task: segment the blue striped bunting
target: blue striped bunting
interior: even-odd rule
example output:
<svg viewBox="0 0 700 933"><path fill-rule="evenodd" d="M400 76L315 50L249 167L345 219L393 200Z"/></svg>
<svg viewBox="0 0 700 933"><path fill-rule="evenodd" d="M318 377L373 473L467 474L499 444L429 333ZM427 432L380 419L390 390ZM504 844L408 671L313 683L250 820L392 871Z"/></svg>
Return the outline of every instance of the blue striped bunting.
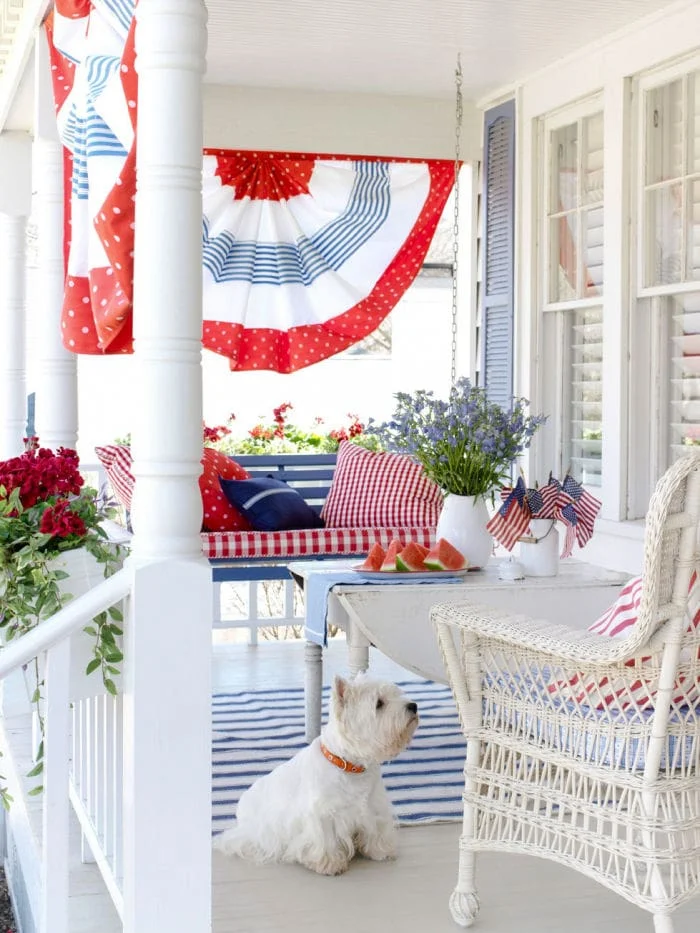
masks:
<svg viewBox="0 0 700 933"><path fill-rule="evenodd" d="M307 287L326 272L336 271L381 228L388 216L391 204L389 164L380 162L354 162L356 177L345 211L310 237L302 236L294 243L264 243L237 240L227 229L216 235L211 235L207 218L203 220L203 263L216 282L246 282L257 285L274 285L302 284Z"/></svg>
<svg viewBox="0 0 700 933"><path fill-rule="evenodd" d="M292 756L306 744L304 737L304 693L302 688L219 694L213 697L213 832L220 832L225 822L233 817L239 797L252 782ZM465 745L450 688L429 682L411 681L401 685L409 697L419 705L421 723L409 748L398 758L383 767L384 781L400 822L410 824L461 819ZM326 715L330 688L325 686L323 696L324 720Z"/></svg>

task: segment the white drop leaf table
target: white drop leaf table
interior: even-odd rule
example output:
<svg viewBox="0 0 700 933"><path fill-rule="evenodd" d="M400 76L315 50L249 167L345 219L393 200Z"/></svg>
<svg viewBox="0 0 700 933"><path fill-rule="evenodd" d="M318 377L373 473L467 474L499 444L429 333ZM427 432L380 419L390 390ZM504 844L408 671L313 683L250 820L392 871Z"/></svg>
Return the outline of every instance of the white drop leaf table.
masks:
<svg viewBox="0 0 700 933"><path fill-rule="evenodd" d="M348 674L353 675L369 667L369 647L373 646L399 665L427 679L447 684L447 678L429 615L431 607L438 603L464 603L475 602L585 628L593 622L614 600L618 590L630 576L571 559L560 562L558 575L553 577L532 577L516 581L501 581L498 574L500 560L492 559L484 570L469 573L459 582L376 584L364 582L358 585L338 584L328 593L328 623L340 626L346 633L348 648ZM306 739L310 742L321 730L322 647L307 640L305 652ZM314 574L330 574L348 570L353 561L304 561L290 565L289 570L302 585Z"/></svg>

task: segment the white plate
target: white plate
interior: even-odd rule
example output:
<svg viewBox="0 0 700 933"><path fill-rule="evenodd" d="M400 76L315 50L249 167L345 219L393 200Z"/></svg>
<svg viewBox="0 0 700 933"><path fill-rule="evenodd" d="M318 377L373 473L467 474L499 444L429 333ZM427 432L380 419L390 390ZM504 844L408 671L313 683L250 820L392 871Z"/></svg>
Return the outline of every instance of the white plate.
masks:
<svg viewBox="0 0 700 933"><path fill-rule="evenodd" d="M479 569L480 568L466 568L461 570L449 571L408 572L390 571L377 571L363 570L359 564L350 568L360 576L367 579L396 579L405 580L412 579L418 581L431 580L436 579L459 578L464 576L471 571Z"/></svg>

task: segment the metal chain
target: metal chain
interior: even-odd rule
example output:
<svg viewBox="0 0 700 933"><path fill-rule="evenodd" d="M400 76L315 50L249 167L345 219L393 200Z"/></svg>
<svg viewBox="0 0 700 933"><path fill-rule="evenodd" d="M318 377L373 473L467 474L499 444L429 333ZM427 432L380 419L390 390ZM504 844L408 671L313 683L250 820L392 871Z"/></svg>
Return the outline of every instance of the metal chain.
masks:
<svg viewBox="0 0 700 933"><path fill-rule="evenodd" d="M462 79L461 56L458 54L455 75L456 96L454 188L453 192L454 202L453 227L453 258L452 281L452 317L451 372L451 385L455 386L457 379L456 369L457 361L457 329L458 307L458 259L459 237L459 183L461 134L463 115Z"/></svg>

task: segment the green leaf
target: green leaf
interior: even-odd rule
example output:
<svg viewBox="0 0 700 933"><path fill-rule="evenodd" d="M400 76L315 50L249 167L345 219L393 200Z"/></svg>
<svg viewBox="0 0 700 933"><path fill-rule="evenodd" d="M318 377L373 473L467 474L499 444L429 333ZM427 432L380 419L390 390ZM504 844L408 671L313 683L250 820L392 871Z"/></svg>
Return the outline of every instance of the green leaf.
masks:
<svg viewBox="0 0 700 933"><path fill-rule="evenodd" d="M104 678L103 682L106 690L112 695L116 696L118 692L116 686L113 681L109 678Z"/></svg>
<svg viewBox="0 0 700 933"><path fill-rule="evenodd" d="M123 660L123 656L122 652L115 648L111 648L113 649L103 651L105 660L111 663L117 663Z"/></svg>
<svg viewBox="0 0 700 933"><path fill-rule="evenodd" d="M39 688L36 688L32 694L30 701L32 704L36 704L40 702L41 698L41 694Z"/></svg>
<svg viewBox="0 0 700 933"><path fill-rule="evenodd" d="M39 761L27 774L27 777L30 778L35 777L42 773L44 769L44 765L43 761Z"/></svg>
<svg viewBox="0 0 700 933"><path fill-rule="evenodd" d="M93 658L89 663L86 668L86 675L89 675L99 668L101 667L101 662L100 658Z"/></svg>
<svg viewBox="0 0 700 933"><path fill-rule="evenodd" d="M111 618L117 621L123 621L123 614L119 608L115 606L111 606L108 611Z"/></svg>
<svg viewBox="0 0 700 933"><path fill-rule="evenodd" d="M93 626L86 626L83 630L85 633L91 636L96 637L98 634L98 630Z"/></svg>
<svg viewBox="0 0 700 933"><path fill-rule="evenodd" d="M44 788L43 785L38 785L40 786L35 787L28 791L28 796L38 796L43 793Z"/></svg>

